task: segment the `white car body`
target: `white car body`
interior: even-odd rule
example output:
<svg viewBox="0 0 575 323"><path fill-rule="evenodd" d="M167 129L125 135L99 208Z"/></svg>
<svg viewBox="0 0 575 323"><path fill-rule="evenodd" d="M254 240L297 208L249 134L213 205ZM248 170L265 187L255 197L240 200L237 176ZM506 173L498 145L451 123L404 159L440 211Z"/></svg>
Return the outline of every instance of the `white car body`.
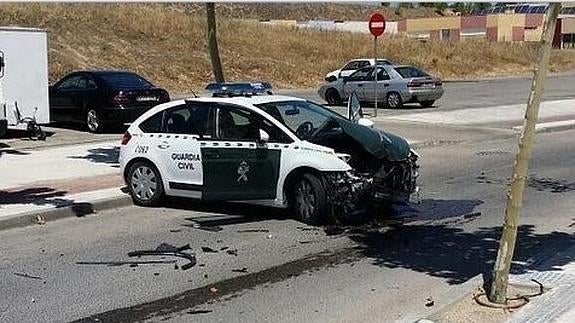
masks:
<svg viewBox="0 0 575 323"><path fill-rule="evenodd" d="M345 64L339 69L330 72L326 74L325 79L326 81L339 79L340 78L349 76L357 70L364 67L371 66L375 65L375 58L361 58L359 59L354 59L349 61ZM378 59L379 64L391 64L390 60L384 59Z"/></svg>
<svg viewBox="0 0 575 323"><path fill-rule="evenodd" d="M166 195L204 199L212 199L206 195L219 196L217 192L209 191L217 188L206 186L207 174L203 166L210 148L228 150L227 154L235 153L248 155L257 153L274 154L280 156L278 173L266 179L274 185L274 192L265 196L264 192L252 194L250 190L259 187L251 187L241 190L239 183L244 183L248 187L257 176L259 164L250 164L247 172L242 171L242 157L233 163L237 164L237 171L229 179L231 185L238 188L238 193L216 199L242 201L279 207L287 206L284 185L287 177L297 169L308 168L323 172L344 172L352 169L333 149L300 140L294 133L277 120L255 105L269 102L303 100L296 97L273 96L262 96L222 98L194 98L174 101L156 106L139 117L128 129L131 139L121 146L119 160L122 173L125 177L130 165L138 160L146 160L154 164L160 174ZM214 138L203 138L198 135L170 133L146 132L141 129L140 125L149 118L163 111L186 104L187 101L199 104L232 106L254 112L284 133L291 142L282 143L278 142L238 141L215 140Z"/></svg>

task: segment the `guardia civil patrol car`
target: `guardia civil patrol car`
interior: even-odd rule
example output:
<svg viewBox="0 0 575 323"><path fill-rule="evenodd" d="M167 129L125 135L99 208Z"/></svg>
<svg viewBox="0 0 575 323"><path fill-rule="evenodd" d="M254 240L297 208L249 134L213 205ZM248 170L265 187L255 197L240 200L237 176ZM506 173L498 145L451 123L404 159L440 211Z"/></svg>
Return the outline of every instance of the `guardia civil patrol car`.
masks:
<svg viewBox="0 0 575 323"><path fill-rule="evenodd" d="M392 201L406 201L416 190L416 179L418 175L417 156L405 139L374 128L372 122L362 118L357 96L350 97L347 118L318 104L296 97L259 94L270 93L271 85L263 83L234 84L212 84L206 88L213 92L213 97L198 97L164 103L148 111L136 120L123 136L119 158L124 178L134 203L138 205L150 206L159 204L164 196L178 196L206 200L241 201L280 207L291 207L297 219L315 225L327 216L348 216L356 209L375 200Z"/></svg>

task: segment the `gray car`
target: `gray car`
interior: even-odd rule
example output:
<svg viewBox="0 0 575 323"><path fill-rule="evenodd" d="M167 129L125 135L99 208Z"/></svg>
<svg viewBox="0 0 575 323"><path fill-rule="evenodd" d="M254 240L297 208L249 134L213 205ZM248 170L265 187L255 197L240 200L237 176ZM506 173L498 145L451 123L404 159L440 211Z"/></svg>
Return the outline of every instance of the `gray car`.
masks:
<svg viewBox="0 0 575 323"><path fill-rule="evenodd" d="M358 95L360 101L372 103L375 102L376 92L378 102L383 102L388 108L401 108L404 103L418 103L424 107L428 107L433 106L434 102L442 96L444 91L441 80L431 76L423 71L413 66L403 65L377 65L377 88L375 85L374 79L375 75L373 66L362 68L347 77L323 84L318 91L319 96L332 105L339 105L354 92Z"/></svg>

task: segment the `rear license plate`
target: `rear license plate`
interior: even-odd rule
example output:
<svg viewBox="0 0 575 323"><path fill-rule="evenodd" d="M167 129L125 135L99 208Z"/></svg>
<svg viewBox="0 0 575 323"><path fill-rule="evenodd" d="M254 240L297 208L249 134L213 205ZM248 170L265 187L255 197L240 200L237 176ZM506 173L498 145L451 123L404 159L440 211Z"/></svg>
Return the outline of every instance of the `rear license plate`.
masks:
<svg viewBox="0 0 575 323"><path fill-rule="evenodd" d="M425 83L421 85L423 86L421 87L430 88L434 87L434 83Z"/></svg>
<svg viewBox="0 0 575 323"><path fill-rule="evenodd" d="M140 96L136 98L136 101L140 102L153 101L157 101L157 98L154 96Z"/></svg>

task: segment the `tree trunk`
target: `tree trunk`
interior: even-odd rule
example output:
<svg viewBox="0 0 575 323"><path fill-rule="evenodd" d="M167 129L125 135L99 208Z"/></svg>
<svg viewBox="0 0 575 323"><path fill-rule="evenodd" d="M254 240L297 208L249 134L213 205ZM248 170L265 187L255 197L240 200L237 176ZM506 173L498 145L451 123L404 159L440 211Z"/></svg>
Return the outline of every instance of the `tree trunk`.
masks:
<svg viewBox="0 0 575 323"><path fill-rule="evenodd" d="M212 69L214 76L216 82L220 83L224 83L224 77L221 63L220 59L218 46L217 39L216 24L215 11L215 7L214 3L206 3L207 17L207 33L208 49L211 61Z"/></svg>
<svg viewBox="0 0 575 323"><path fill-rule="evenodd" d="M494 274L489 297L490 301L501 304L507 302L507 290L510 268L516 243L519 215L532 147L534 139L540 104L544 89L544 85L547 74L553 39L557 18L561 6L560 3L551 3L546 14L537 63L534 72L534 76L526 110L524 123L519 143L519 151L516 157L505 213L503 229L494 270Z"/></svg>

